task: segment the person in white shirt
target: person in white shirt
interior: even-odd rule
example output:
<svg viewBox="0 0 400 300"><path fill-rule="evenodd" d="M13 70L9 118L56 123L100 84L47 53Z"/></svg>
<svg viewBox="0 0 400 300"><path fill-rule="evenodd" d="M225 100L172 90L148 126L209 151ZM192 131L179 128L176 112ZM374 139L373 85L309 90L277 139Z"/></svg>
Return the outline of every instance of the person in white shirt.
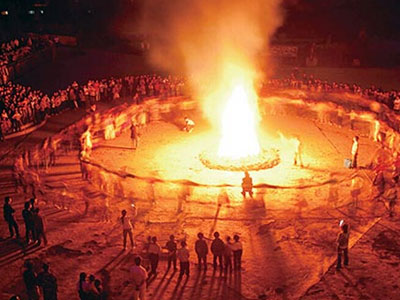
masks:
<svg viewBox="0 0 400 300"><path fill-rule="evenodd" d="M186 247L187 245L185 241L182 241L181 244L181 248L177 250L177 257L180 263L180 272L179 279L181 279L185 273L189 278L190 269L189 266L190 266L189 262L189 258L190 254L187 248Z"/></svg>
<svg viewBox="0 0 400 300"><path fill-rule="evenodd" d="M195 125L194 121L190 119L187 117L184 118L185 124L185 128L184 126L183 130L189 133L192 132L193 129Z"/></svg>
<svg viewBox="0 0 400 300"><path fill-rule="evenodd" d="M357 166L358 153L359 145L358 140L359 142L359 137L357 136L356 135L353 139L352 150L351 148L352 162L352 168L357 168L358 164Z"/></svg>
<svg viewBox="0 0 400 300"><path fill-rule="evenodd" d="M131 222L129 218L125 215L127 215L127 211L126 210L122 210L120 220L122 224L123 232L123 247L124 251L126 249L127 235L129 235L131 246L132 249L134 245L133 240L133 236L132 231L133 227Z"/></svg>
<svg viewBox="0 0 400 300"><path fill-rule="evenodd" d="M243 251L243 247L241 242L239 241L240 237L238 235L234 235L233 240L234 238L234 241L230 246L233 252L234 269L237 270L241 270L241 260Z"/></svg>
<svg viewBox="0 0 400 300"><path fill-rule="evenodd" d="M142 266L141 265L141 259L139 256L135 258L135 265L131 267L130 272L134 288L133 293L133 299L136 300L145 300L146 298L146 281L148 277L146 269Z"/></svg>

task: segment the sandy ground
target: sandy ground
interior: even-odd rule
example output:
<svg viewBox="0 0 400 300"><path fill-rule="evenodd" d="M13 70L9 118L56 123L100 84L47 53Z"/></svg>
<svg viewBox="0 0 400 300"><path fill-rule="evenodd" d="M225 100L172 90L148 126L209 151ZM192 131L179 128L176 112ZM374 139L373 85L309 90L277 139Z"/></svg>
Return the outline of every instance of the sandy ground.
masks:
<svg viewBox="0 0 400 300"><path fill-rule="evenodd" d="M272 170L253 175L256 183L267 182L277 186L266 190L257 190L255 200L242 200L237 186L225 189L231 202L218 201L219 190L203 187L178 192L180 186L163 183L154 185L155 203L149 203L148 196L152 186L143 181L127 182L124 186L131 184L132 192L123 198L107 195L93 185L81 180L76 153L59 153L57 165L46 174L42 174L45 180L44 194L39 196L39 205L48 223L48 238L50 242L47 247L23 247L22 243L7 239L8 231L4 223L0 223L0 288L2 300L17 292L26 300L21 276L25 259L48 262L59 283L59 299L77 299L75 285L81 271L94 274L101 279L111 299L132 299L128 271L135 253L139 251L143 241L148 234L156 234L164 244L170 232L180 238L187 237L191 251L195 235L200 229L209 237L214 230L219 230L222 235L240 233L244 246L244 271L226 276L210 271L206 273L196 273L194 264L195 258L192 250L192 274L189 280L178 283L176 273L165 273L166 263L161 261L159 275L149 283L148 299L255 299L264 294L270 299L399 299L398 280L400 273L398 262L400 248L398 218L388 219L382 203L371 203L370 174L362 169L358 174L364 187L357 207L350 200L350 179L353 172L342 167L344 159L348 154L354 132L298 119L289 123L285 118L271 117L261 125L266 130L262 133L276 139L276 128L286 135L299 134L304 137L304 159L308 167L303 170L282 164L275 171L282 170L277 177ZM143 176L177 179L187 177L206 185L217 181L239 185L240 174L218 176L198 165L198 170L189 170L188 164L198 164L195 155L187 151L188 142L199 145L198 150L202 149L209 125L199 120L199 125L192 136L184 135L172 123L151 124L143 136L138 150L100 148L95 151L98 159L116 168L127 166L128 170ZM103 53L96 51L70 55L68 48L67 54L54 64L50 64L34 70L19 81L50 92L66 86L76 79L80 81L117 75L148 72L148 67L144 66L142 57ZM15 189L10 170L13 157L25 147L36 144L79 118L81 114L67 113L51 119L45 127L29 135L0 144L1 196L12 195L22 233L22 219L20 213L24 201L31 196ZM365 86L373 84L390 89L398 86L398 70L369 69L315 68L306 71L324 79L348 82L354 81ZM116 220L119 209L130 207L131 201L135 201L140 210L135 223L135 238L139 247L132 252L122 252L121 232ZM334 243L340 219L346 219L352 226L350 261L350 267L336 273L332 267L335 257ZM360 164L366 164L375 146L365 136L361 138ZM104 146L129 147L128 135L126 134ZM338 179L338 184L320 185L325 179ZM112 213L106 217L102 208L108 202ZM313 188L299 189L310 182L320 184ZM182 212L177 214L179 203L182 203ZM86 203L90 207L85 214ZM157 164L151 164L155 157Z"/></svg>
<svg viewBox="0 0 400 300"><path fill-rule="evenodd" d="M44 195L39 196L39 204L48 222L48 237L51 243L46 247L24 247L10 240L3 240L0 268L9 274L2 282L1 289L4 297L13 293L23 293L22 270L22 259L30 258L37 262L48 261L59 282L60 299L76 299L75 283L81 270L93 274L102 280L112 299L130 299L132 287L129 282L129 268L133 262L134 253L139 253L147 235L157 235L163 245L170 234L187 239L191 251L192 275L188 280L178 281L176 273L166 272L166 262L161 260L158 276L150 281L148 291L149 299L256 299L261 295L267 295L269 299L297 299L301 296L322 299L319 295L334 294L343 299L342 292L352 287L330 278L338 287L333 293L318 281L332 276L330 267L335 259L335 243L339 220L344 219L350 223L352 228L351 243L359 247L358 238L365 239L364 233L373 231L373 226L386 211L381 204L373 205L370 200L369 173L365 170L354 172L341 166L351 144L352 131L296 118L290 124L281 116L270 116L262 124L261 143L265 146L276 140L277 128L286 136L301 135L304 146L304 160L307 167L302 169L284 162L275 169L253 173L255 183L270 183L272 188L256 190L255 199L241 199L239 186L241 175L205 169L197 160L197 155L209 141L210 126L203 120L198 119L195 131L189 135L180 131L175 122L153 122L144 130L138 150L126 149L131 147L128 132L114 140L103 143L94 153L94 160L114 170L123 169L148 179L154 177L172 180L187 179L202 184L188 189L177 183L159 182L151 186L148 180L132 179L121 183L125 190L124 195L113 197L101 191L97 187L81 180L76 153L60 153L56 167L41 175L45 180ZM213 273L210 267L207 273L196 272L193 248L196 233L201 230L208 238L217 229L223 237L239 233L244 245L243 270L239 273ZM131 212L131 202L135 202L138 209L134 232L137 246L132 252L122 252L121 230L116 219L120 210L124 208ZM350 178L357 174L364 187L357 206L352 201L350 194ZM360 165L366 164L376 146L363 136L360 145ZM19 191L15 194L11 182L8 190L15 196L15 208L20 212L25 195ZM224 190L207 186L217 182L232 184ZM7 230L2 222L0 236L7 237ZM385 240L381 238L377 249L385 249ZM395 262L389 261L388 268L396 269ZM336 180L334 184L322 184L328 179ZM108 214L103 209L107 202L110 207ZM359 134L363 133L362 124L358 124ZM85 214L85 203L90 206ZM116 179L110 176L110 183ZM365 275L365 268L359 271Z"/></svg>
<svg viewBox="0 0 400 300"><path fill-rule="evenodd" d="M179 299L218 299L223 297L226 289L231 289L243 297L253 299L264 293L271 297L295 299L301 296L311 284L316 282L335 259L334 245L340 219L345 219L355 228L352 237L353 243L378 220L370 212L375 208L370 205L370 174L366 171L354 172L343 167L343 160L347 155L354 132L333 126L317 124L300 118L292 118L290 124L281 116L270 116L261 125L263 132L260 139L262 145L280 147L276 132L280 131L286 136L301 136L304 146L304 158L305 168L293 167L290 161L284 160L279 166L269 170L252 173L255 184L266 183L274 187L257 190L255 199L242 199L239 186L242 174L211 170L204 167L198 159L198 154L215 142L210 126L204 121L196 119L197 126L194 132L190 134L180 131L175 122L163 122L151 123L143 132L138 149L133 151L128 131L115 140L104 142L93 154L93 160L113 170L122 169L141 177L166 180L153 185L155 200L151 208L147 208L148 183L144 180L126 180L122 184L125 190L136 201L140 213L142 202L146 209L143 218L149 223L139 240L148 235L156 235L165 241L170 233L188 238L189 247L193 247L196 233L202 230L209 238L216 229L224 236L239 233L245 246L244 269L241 274L239 289L235 276L223 278L223 288L207 287L209 295L186 288ZM356 207L350 195L350 182L353 175L360 177L365 188ZM366 138L361 138L360 165L367 164L377 147ZM182 186L171 184L171 180L179 181L186 179L201 185L190 188L186 195L182 197ZM224 189L209 187L214 184L235 185ZM167 287L164 297L174 299L173 293ZM336 180L338 184L323 184L330 179ZM221 280L219 275L208 280Z"/></svg>

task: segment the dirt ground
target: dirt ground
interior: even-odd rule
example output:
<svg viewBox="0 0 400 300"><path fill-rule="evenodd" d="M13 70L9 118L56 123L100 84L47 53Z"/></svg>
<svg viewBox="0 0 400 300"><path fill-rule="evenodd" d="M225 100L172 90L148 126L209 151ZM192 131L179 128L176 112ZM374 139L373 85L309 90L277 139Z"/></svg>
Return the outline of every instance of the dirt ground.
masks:
<svg viewBox="0 0 400 300"><path fill-rule="evenodd" d="M268 116L268 121L263 121L262 144L269 145L271 139L277 141L277 129L287 136L301 135L304 146L304 159L306 167L302 169L283 163L274 169L253 174L255 183L268 183L271 187L257 190L254 200L241 198L239 186L241 175L206 170L197 159L198 154L209 141L207 122L196 119L197 129L189 136L178 130L173 122L153 123L144 131L138 151L122 148L131 147L127 133L95 150L95 158L111 168L122 169L147 178L162 178L170 180L189 179L200 184L192 189L182 188L181 183L160 182L152 185L148 180L128 180L122 184L129 192L121 197L108 195L93 185L81 180L77 153L59 153L56 167L41 175L44 179L43 195L38 196L40 208L47 221L49 245L45 247L24 246L21 242L7 239L8 231L4 222L0 223L0 282L1 299L7 299L13 294L20 294L23 299L27 299L22 277L24 259L32 259L39 266L42 261L48 262L59 283L59 299L77 299L76 284L80 272L84 271L101 279L111 299L131 299L132 286L129 282L129 269L135 254L139 252L147 235L157 235L163 245L171 232L179 238L187 238L191 255L191 277L178 283L178 273L166 272L166 261L162 259L158 276L149 282L148 299L242 299L312 299L399 299L399 215L389 220L384 204L371 201L370 173L364 169L354 172L343 167L343 159L348 157L354 131L295 118L287 123L287 116ZM77 53L66 48L57 61L34 70L19 81L50 92L68 85L74 80L83 81L89 79L152 72L141 57L108 53L96 50ZM224 236L239 233L244 245L243 272L228 274L213 273L210 267L206 274L195 271L194 238L199 229L209 238L216 229ZM13 195L17 219L23 234L21 211L25 200L31 196L15 189L10 169L14 156L25 147L39 143L82 115L66 113L49 120L45 127L27 136L12 140L0 145L0 178L1 196ZM389 89L398 87L399 70L369 69L313 68L306 71L324 79L358 83L364 86L374 84ZM334 270L335 252L335 240L338 230L338 222L343 219L351 224L350 267L338 272ZM139 209L134 232L137 248L123 253L121 233L116 217L120 209L130 208L133 201ZM356 132L361 135L360 152L360 165L367 164L376 146L366 138L366 130L361 124ZM362 184L362 192L356 205L351 197L351 181L355 176ZM224 191L209 185L218 183L228 184ZM277 77L286 74L290 69L277 69ZM107 215L102 208L107 203L111 211Z"/></svg>
<svg viewBox="0 0 400 300"><path fill-rule="evenodd" d="M343 163L351 146L352 131L334 126L317 124L311 121L292 117L290 123L285 121L284 116L270 116L261 123L262 132L260 140L263 147L281 147L277 132L281 131L286 137L301 136L305 168L293 167L291 158L283 157L282 163L273 169L251 173L255 184L266 183L271 187L257 190L254 199L243 199L240 192L241 173L211 170L204 167L198 159L199 153L216 142L209 125L204 120L196 119L196 129L190 134L183 132L175 125L177 121L152 123L143 131L137 151L133 151L128 131L114 140L104 142L93 152L93 160L109 169L122 170L146 179L126 180L122 182L124 189L135 202L140 211L141 203L146 202L150 178L164 179L151 186L155 201L144 217L149 225L138 239L143 239L148 235L157 235L164 243L170 233L188 239L189 246L193 247L197 231L203 231L209 238L214 231L219 231L224 236L239 233L245 246L244 259L244 269L241 273L240 290L234 280L230 283L226 281L236 276L224 278L224 289L233 289L245 299L254 299L263 294L273 298L297 299L326 272L335 259L334 245L340 219L344 219L353 226L352 243L356 241L379 220L372 212L384 208L371 205L370 198L372 191L370 187L371 174L366 170L354 171L343 168ZM225 294L211 286L208 298L186 287L179 299L220 299ZM366 165L377 148L369 139L364 137L360 144L360 165ZM359 177L363 187L358 203L354 203L351 197L351 178ZM175 182L189 180L201 186L190 187L182 197L183 187ZM216 184L227 185L224 189L212 187ZM169 225L173 225L170 231L164 229ZM359 123L360 131L366 129ZM168 288L164 297L168 298ZM331 179L334 184L327 184Z"/></svg>
<svg viewBox="0 0 400 300"><path fill-rule="evenodd" d="M60 153L55 167L42 175L45 180L44 194L39 196L39 204L48 222L48 237L50 244L46 247L24 247L12 240L3 239L0 268L8 271L1 285L3 297L19 292L24 298L24 289L21 277L23 259L33 259L38 265L42 261L49 262L52 270L59 280L59 299L75 299L77 295L75 287L79 272L84 271L101 279L111 299L131 299L131 285L129 281L129 270L135 254L139 254L147 235L157 235L161 244L165 244L170 233L181 239L186 237L191 253L191 277L179 282L177 273L167 272L165 258L160 263L159 274L149 282L148 299L263 299L297 299L303 297L313 299L356 299L361 295L367 299L378 299L382 283L378 279L387 278L384 285L385 299L395 299L399 294L394 281L399 271L396 260L399 247L396 223L385 219L386 209L382 203L372 203L370 183L371 175L368 170L353 171L343 167L343 160L348 154L354 132L349 129L292 117L292 122L285 122L286 116L267 116L262 123L261 144L265 147L272 145L279 147L278 130L288 137L298 135L302 136L305 168L295 167L285 160L274 169L252 173L255 184L267 183L269 187L256 190L254 199L242 199L239 186L241 174L206 169L198 160L198 155L214 138L209 136L210 126L205 120L196 119L197 126L191 135L180 131L175 120L152 123L143 131L138 150L132 151L128 131L112 141L103 142L93 153L93 160L113 170L124 170L140 177L135 179L119 180L122 187L114 197L98 189L95 178L92 185L81 180L76 153ZM208 272L197 272L193 246L197 232L202 231L209 238L216 229L223 236L239 234L244 245L243 272L229 273L212 272L211 264ZM351 224L351 267L339 273L333 271L332 266L335 260L335 240L342 218ZM138 209L134 232L137 248L123 253L120 227L116 217L123 207L132 213L132 201ZM360 122L357 132L361 137L360 148L360 166L367 165L377 146L366 137L367 129ZM363 189L356 204L350 196L354 176L360 181ZM23 201L28 195L13 192L16 211L21 211ZM183 178L197 184L187 188L182 183ZM1 236L7 237L4 221L1 225ZM226 188L215 188L214 183L226 184ZM109 176L108 184L115 182L115 177ZM151 178L165 179L152 184ZM102 209L106 204L109 208L107 213ZM380 272L372 275L371 268ZM17 215L18 221L22 224L21 216ZM89 207L85 213L86 203Z"/></svg>

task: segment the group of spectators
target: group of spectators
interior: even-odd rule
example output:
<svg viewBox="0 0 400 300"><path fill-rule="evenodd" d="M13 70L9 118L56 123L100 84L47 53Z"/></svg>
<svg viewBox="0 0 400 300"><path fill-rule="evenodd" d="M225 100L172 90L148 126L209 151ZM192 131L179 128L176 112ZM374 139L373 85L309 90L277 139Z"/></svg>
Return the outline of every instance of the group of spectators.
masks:
<svg viewBox="0 0 400 300"><path fill-rule="evenodd" d="M367 88L363 88L356 84L342 83L334 82L330 83L326 81L314 78L314 76L299 72L296 68L289 77L282 79L271 79L263 84L263 88L290 88L304 90L313 92L334 93L351 93L369 99L373 100L386 105L390 108L397 112L400 112L400 91L396 90L386 91L380 88L373 86Z"/></svg>
<svg viewBox="0 0 400 300"><path fill-rule="evenodd" d="M89 275L88 277L85 272L81 272L83 273L80 273L79 280L77 284L77 289L79 297L79 299L84 300L103 300L107 299L107 294L104 290L101 280L97 279L94 275Z"/></svg>
<svg viewBox="0 0 400 300"><path fill-rule="evenodd" d="M25 227L25 239L27 246L31 241L40 245L42 240L44 241L44 245L47 245L47 239L45 233L45 220L40 214L40 209L36 205L36 198L32 198L24 203L24 208L21 213L24 221ZM15 210L12 206L12 197L6 196L4 200L3 211L3 215L6 222L9 228L10 238L14 237L14 234L18 240L20 238L19 227L14 216Z"/></svg>
<svg viewBox="0 0 400 300"><path fill-rule="evenodd" d="M177 241L174 235L170 235L168 241L161 247L156 236L148 236L147 241L143 246L141 256L136 256L134 263L130 270L133 287L134 299L145 299L147 283L151 276L156 276L161 255L165 254L167 258L167 273L173 267L174 272L178 271L177 264L179 260L179 281L185 276L190 277L190 251L187 244L186 238ZM219 232L213 232L214 239L209 239L205 237L203 233L199 232L194 247L197 258L197 270L206 272L207 268L207 259L210 248L213 259L213 264L214 272L219 266L221 273L223 270L225 274L230 273L234 270L237 271L242 271L242 259L243 247L239 235L235 234L233 239L228 235L225 242L221 239ZM127 236L129 236L132 250L135 244L133 240L133 226L126 210L122 210L119 220L123 235L123 250L126 250ZM81 300L85 300L90 298L82 297L82 292L85 291L86 278L86 274L82 272L78 286L78 291ZM208 242L211 242L209 247Z"/></svg>
<svg viewBox="0 0 400 300"><path fill-rule="evenodd" d="M164 98L183 95L184 89L184 78L173 76L164 77L156 75L140 75L138 76L127 76L120 78L114 78L99 80L90 80L86 85L80 85L76 82L74 82L64 90L58 90L51 97L31 88L10 82L4 85L0 85L0 140L3 140L6 134L20 131L23 125L30 123L38 124L42 122L47 116L57 114L66 109L76 109L80 107L90 107L100 100L109 101L117 101L122 98L130 98L136 103L140 103L144 98L151 97L157 97Z"/></svg>
<svg viewBox="0 0 400 300"><path fill-rule="evenodd" d="M49 38L42 36L23 36L3 43L0 46L0 65L5 66L12 63L17 62L33 53L41 50L51 46L56 42ZM7 83L3 79L2 77L3 83Z"/></svg>

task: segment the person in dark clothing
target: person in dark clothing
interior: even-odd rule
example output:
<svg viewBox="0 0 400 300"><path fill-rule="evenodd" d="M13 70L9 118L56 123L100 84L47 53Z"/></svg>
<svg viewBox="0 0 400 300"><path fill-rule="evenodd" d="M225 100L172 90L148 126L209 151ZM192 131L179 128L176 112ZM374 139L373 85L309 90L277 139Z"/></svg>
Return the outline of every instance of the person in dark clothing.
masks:
<svg viewBox="0 0 400 300"><path fill-rule="evenodd" d="M215 239L212 242L211 247L211 251L213 254L213 266L215 270L217 266L217 260L219 260L221 271L223 268L222 258L225 250L225 245L223 241L218 237L220 236L219 232L215 232L214 235Z"/></svg>
<svg viewBox="0 0 400 300"><path fill-rule="evenodd" d="M247 171L246 170L244 178L242 180L242 193L243 197L246 197L246 193L248 193L252 199L253 197L253 184L252 179Z"/></svg>
<svg viewBox="0 0 400 300"><path fill-rule="evenodd" d="M339 233L337 239L337 254L338 252L337 259L337 264L336 269L341 269L342 257L343 254L344 256L344 265L348 267L349 261L348 253L349 233L349 224L345 224L341 226L341 228L342 232Z"/></svg>
<svg viewBox="0 0 400 300"><path fill-rule="evenodd" d="M34 229L36 241L37 241L40 246L41 242L41 239L43 239L45 247L47 244L47 239L45 233L45 226L44 221L42 217L39 213L40 212L39 208L35 208L34 212L33 213L33 217Z"/></svg>
<svg viewBox="0 0 400 300"><path fill-rule="evenodd" d="M208 247L206 241L205 242L203 233L199 232L197 236L198 236L198 239L195 244L195 249L198 259L198 268L201 269L201 268L202 262L204 266L204 270L207 270L207 261Z"/></svg>
<svg viewBox="0 0 400 300"><path fill-rule="evenodd" d="M34 228L33 219L33 215L31 211L30 210L30 202L28 201L26 202L25 202L23 211L22 212L22 216L24 220L25 225L26 241L27 245L29 242L31 237L32 240L35 240Z"/></svg>
<svg viewBox="0 0 400 300"><path fill-rule="evenodd" d="M26 261L25 265L26 269L23 274L23 277L27 292L28 298L30 300L38 300L40 296L39 290L37 282L37 278L36 274L33 269L33 265L30 261Z"/></svg>
<svg viewBox="0 0 400 300"><path fill-rule="evenodd" d="M14 236L14 230L15 232L17 240L19 237L19 229L17 224L15 220L13 215L15 212L11 205L12 201L12 198L8 196L7 195L4 199L3 213L5 221L8 223L9 230L10 234L10 238Z"/></svg>
<svg viewBox="0 0 400 300"><path fill-rule="evenodd" d="M30 204L30 210L32 213L33 214L36 207L35 208L36 202L36 198L32 198L29 200Z"/></svg>
<svg viewBox="0 0 400 300"><path fill-rule="evenodd" d="M138 142L139 138L137 127L135 123L132 123L130 128L131 134L131 139L133 144L133 148L135 151L138 146Z"/></svg>
<svg viewBox="0 0 400 300"><path fill-rule="evenodd" d="M82 300L88 300L89 298L89 294L90 286L87 280L86 279L87 276L86 273L82 272L81 274L80 272L79 280L77 286L77 290L79 295L79 299Z"/></svg>
<svg viewBox="0 0 400 300"><path fill-rule="evenodd" d="M100 280L96 279L94 282L95 287L97 292L96 300L106 300L107 298L107 293L105 292Z"/></svg>
<svg viewBox="0 0 400 300"><path fill-rule="evenodd" d="M43 294L43 299L46 300L57 300L57 280L55 276L49 272L49 265L44 263L43 266L43 271L38 274L37 281L38 285L42 288Z"/></svg>
<svg viewBox="0 0 400 300"><path fill-rule="evenodd" d="M177 269L176 265L177 259L176 255L177 249L177 242L176 244L174 235L170 235L170 239L169 240L164 248L168 250L168 270L170 269L171 265L172 262L173 264L175 272Z"/></svg>

